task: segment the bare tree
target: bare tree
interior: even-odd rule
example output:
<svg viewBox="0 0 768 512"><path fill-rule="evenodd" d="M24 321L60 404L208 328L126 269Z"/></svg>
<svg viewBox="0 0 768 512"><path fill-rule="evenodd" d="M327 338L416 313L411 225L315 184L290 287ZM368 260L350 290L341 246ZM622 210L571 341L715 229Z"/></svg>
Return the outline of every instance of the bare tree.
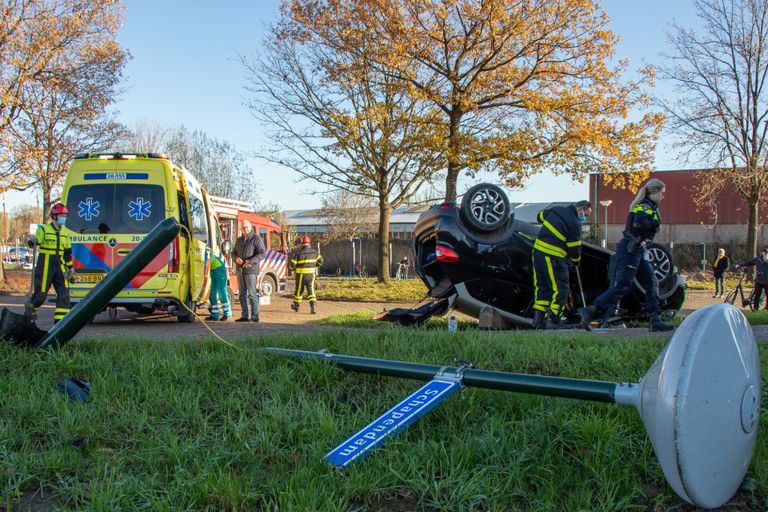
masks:
<svg viewBox="0 0 768 512"><path fill-rule="evenodd" d="M678 145L686 150L685 157L717 169L708 173L700 188L699 199L711 204L717 200L718 192L726 187L734 187L749 206L746 250L748 254L756 254L759 205L768 185L768 147L766 139L768 132L768 91L764 90L768 76L768 3L763 0L693 0L697 15L703 24L698 32L675 24L667 37L675 52L665 55L670 63L660 68L660 77L673 83L680 96L677 102L661 101L669 115L669 130L679 137Z"/></svg>
<svg viewBox="0 0 768 512"><path fill-rule="evenodd" d="M363 234L371 233L377 230L378 211L375 202L370 198L349 193L343 190L336 190L325 195L321 207L318 212L318 216L327 220L328 230L324 237L328 241L340 240L359 237Z"/></svg>
<svg viewBox="0 0 768 512"><path fill-rule="evenodd" d="M378 280L389 280L389 225L392 210L417 194L421 186L435 177L439 170L436 154L424 141L432 129L429 119L435 116L421 102L409 99L392 77L375 70L365 58L365 48L349 49L334 47L327 38L331 33L309 32L301 17L292 17L291 11L283 11L284 16L266 43L266 56L262 58L240 58L248 74L247 90L255 95L250 102L251 111L270 131L271 147L259 155L263 160L280 164L298 173L303 179L375 201L378 211Z"/></svg>
<svg viewBox="0 0 768 512"><path fill-rule="evenodd" d="M168 145L172 131L169 127L148 119L142 119L133 123L124 137L117 141L113 148L116 151L139 153L162 152Z"/></svg>

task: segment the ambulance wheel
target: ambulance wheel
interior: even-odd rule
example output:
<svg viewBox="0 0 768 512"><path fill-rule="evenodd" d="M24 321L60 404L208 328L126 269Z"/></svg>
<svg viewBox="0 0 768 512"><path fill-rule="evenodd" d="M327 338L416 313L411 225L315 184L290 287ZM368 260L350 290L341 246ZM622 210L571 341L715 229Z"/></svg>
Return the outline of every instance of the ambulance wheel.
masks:
<svg viewBox="0 0 768 512"><path fill-rule="evenodd" d="M270 275L265 275L261 280L261 284L259 292L260 295L266 297L271 297L275 292L277 288L275 279Z"/></svg>
<svg viewBox="0 0 768 512"><path fill-rule="evenodd" d="M180 307L179 313L177 316L178 321L182 323L192 323L195 321L195 317L187 308L189 308L192 312L196 312L197 308L197 304L191 298L185 301L186 308Z"/></svg>

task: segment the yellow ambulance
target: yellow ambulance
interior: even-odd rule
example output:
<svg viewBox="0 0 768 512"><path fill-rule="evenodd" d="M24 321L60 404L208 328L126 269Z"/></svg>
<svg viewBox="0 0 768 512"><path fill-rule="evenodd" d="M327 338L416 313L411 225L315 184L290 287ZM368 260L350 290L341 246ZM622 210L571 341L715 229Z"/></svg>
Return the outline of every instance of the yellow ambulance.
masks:
<svg viewBox="0 0 768 512"><path fill-rule="evenodd" d="M130 154L116 153L90 153L77 155L71 165L65 181L62 198L69 210L67 227L71 232L72 253L76 278L70 289L72 301L77 302L137 245L147 233L166 217L175 217L182 226L181 234L131 281L109 304L110 315L116 316L116 308L121 307L133 312L148 314L157 311L166 311L177 316L180 322L193 322L194 317L187 308L194 310L207 300L210 287L209 267L212 254L220 254L217 222L207 194L196 178L185 168L173 164L165 154L153 153Z"/></svg>

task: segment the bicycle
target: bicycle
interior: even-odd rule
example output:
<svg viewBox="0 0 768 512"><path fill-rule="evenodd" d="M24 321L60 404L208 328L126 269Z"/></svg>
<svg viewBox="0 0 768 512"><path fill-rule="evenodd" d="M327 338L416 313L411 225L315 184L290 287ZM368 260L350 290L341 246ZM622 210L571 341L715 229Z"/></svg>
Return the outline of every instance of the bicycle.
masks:
<svg viewBox="0 0 768 512"><path fill-rule="evenodd" d="M749 294L745 294L743 284L743 280L746 274L741 270L738 282L735 288L726 295L724 302L733 305L736 301L737 297L741 297L741 308L748 308L751 310L756 310L756 305L754 302L754 290L753 288Z"/></svg>
<svg viewBox="0 0 768 512"><path fill-rule="evenodd" d="M408 272L409 266L408 264L398 263L395 275L395 279L398 280L408 279Z"/></svg>

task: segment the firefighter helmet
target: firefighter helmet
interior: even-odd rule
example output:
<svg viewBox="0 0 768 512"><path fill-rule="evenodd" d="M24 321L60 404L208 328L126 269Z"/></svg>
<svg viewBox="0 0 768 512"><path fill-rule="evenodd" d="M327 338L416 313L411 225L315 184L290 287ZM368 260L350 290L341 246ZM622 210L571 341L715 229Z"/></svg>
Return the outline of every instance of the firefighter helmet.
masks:
<svg viewBox="0 0 768 512"><path fill-rule="evenodd" d="M303 235L300 240L301 245L308 244L306 245L310 244L310 237L306 235Z"/></svg>
<svg viewBox="0 0 768 512"><path fill-rule="evenodd" d="M68 214L68 209L64 204L60 203L54 203L50 208L50 216L53 217L60 215L64 215Z"/></svg>

